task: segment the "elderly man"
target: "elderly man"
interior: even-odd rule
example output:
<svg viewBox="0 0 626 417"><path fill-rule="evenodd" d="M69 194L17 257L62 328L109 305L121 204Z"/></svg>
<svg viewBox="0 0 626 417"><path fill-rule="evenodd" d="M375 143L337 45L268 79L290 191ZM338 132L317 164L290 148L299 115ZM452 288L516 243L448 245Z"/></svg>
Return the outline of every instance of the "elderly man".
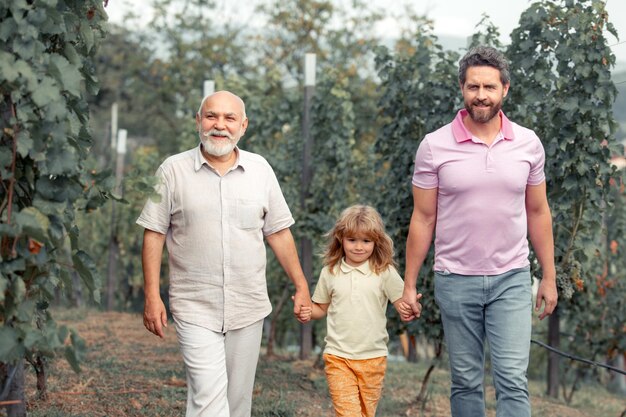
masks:
<svg viewBox="0 0 626 417"><path fill-rule="evenodd" d="M453 417L485 416L483 380L484 374L484 341L489 342L497 402L497 417L530 417L530 407L526 373L529 360L532 300L527 235L531 241L543 273L537 296L536 311L544 304L540 319L552 313L557 303L551 214L546 196L543 146L535 133L510 121L500 109L510 86L508 63L498 51L489 47L478 47L469 51L460 62L459 81L465 106L451 123L427 135L420 144L416 154L413 187L414 206L407 239L404 301L414 306L413 311L402 315L405 320L420 312L415 300L417 275L428 252L435 230L435 299L440 309L451 369L451 411Z"/></svg>
<svg viewBox="0 0 626 417"><path fill-rule="evenodd" d="M301 307L310 307L311 303L308 286L300 265L293 237L289 229L294 222L271 166L263 157L237 148L237 144L248 126L243 100L228 91L220 91L204 98L195 118L201 144L195 148L167 158L158 169L160 201L147 201L137 223L145 228L142 258L145 284L144 326L151 332L162 338L167 324L166 310L159 293L159 279L163 245L167 245L169 258L170 306L182 355L186 366L188 388L187 417L241 417L250 416L254 379L261 341L263 319L271 312L265 277L266 261L264 237L295 287L294 314L299 317Z"/></svg>

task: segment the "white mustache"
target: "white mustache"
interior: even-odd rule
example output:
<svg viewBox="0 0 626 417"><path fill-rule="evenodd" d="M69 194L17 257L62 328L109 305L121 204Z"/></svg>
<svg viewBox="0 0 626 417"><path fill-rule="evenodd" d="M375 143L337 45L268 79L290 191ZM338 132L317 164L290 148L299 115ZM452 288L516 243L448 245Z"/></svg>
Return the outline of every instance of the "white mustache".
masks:
<svg viewBox="0 0 626 417"><path fill-rule="evenodd" d="M215 136L226 137L230 140L234 139L233 138L232 135L225 131L215 130L217 129L213 129L208 131L203 131L202 134L203 137L207 138L211 136Z"/></svg>

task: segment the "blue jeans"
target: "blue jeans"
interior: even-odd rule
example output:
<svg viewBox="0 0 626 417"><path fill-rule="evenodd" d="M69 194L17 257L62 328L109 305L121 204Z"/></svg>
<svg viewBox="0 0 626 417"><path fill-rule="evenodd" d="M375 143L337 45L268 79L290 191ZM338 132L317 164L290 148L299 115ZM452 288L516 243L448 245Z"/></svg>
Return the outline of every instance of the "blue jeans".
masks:
<svg viewBox="0 0 626 417"><path fill-rule="evenodd" d="M451 374L451 411L453 417L485 417L484 390L484 347L485 337L489 344L497 404L496 417L527 417L531 415L526 371L528 367L531 335L532 303L531 281L529 267L510 270L500 275L470 276L454 274L444 271L435 272L435 298L441 312L445 338L449 354Z"/></svg>

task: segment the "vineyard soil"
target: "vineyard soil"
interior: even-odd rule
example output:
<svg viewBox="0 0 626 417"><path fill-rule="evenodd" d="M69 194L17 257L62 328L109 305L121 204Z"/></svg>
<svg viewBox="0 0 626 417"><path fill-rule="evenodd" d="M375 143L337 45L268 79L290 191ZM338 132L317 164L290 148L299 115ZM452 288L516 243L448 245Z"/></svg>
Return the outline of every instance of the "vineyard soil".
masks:
<svg viewBox="0 0 626 417"><path fill-rule="evenodd" d="M179 353L173 326L169 325L164 341L154 337L143 328L141 315L125 313L105 313L93 311L62 310L54 313L59 321L78 330L88 346L80 374L75 374L64 360L59 358L49 364L47 382L48 400L38 400L34 373L30 369L27 380L28 410L30 417L85 417L184 416L186 396L184 369ZM253 402L253 417L332 417L332 412L323 371L315 362L315 358L305 361L297 360L290 356L269 358L262 356L259 362ZM432 417L449 416L447 393L449 389L448 376L442 365L432 374L426 401L420 404L414 402L429 363L425 362L416 364L390 361L378 417ZM624 408L624 398L609 393L597 385L581 387L570 406L544 396L545 384L539 381L530 381L534 417L619 417ZM488 417L495 417L495 398L493 388L488 383L487 396Z"/></svg>

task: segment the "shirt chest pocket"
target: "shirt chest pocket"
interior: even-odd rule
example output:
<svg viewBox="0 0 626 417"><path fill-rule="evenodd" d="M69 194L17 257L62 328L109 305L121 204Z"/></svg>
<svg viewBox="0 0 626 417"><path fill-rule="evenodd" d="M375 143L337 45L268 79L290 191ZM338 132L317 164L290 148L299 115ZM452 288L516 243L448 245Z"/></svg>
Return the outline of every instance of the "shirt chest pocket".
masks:
<svg viewBox="0 0 626 417"><path fill-rule="evenodd" d="M263 227L265 210L263 205L260 202L252 200L247 200L237 199L235 203L234 211L235 215L235 224L237 228L248 230L253 229L260 229Z"/></svg>

